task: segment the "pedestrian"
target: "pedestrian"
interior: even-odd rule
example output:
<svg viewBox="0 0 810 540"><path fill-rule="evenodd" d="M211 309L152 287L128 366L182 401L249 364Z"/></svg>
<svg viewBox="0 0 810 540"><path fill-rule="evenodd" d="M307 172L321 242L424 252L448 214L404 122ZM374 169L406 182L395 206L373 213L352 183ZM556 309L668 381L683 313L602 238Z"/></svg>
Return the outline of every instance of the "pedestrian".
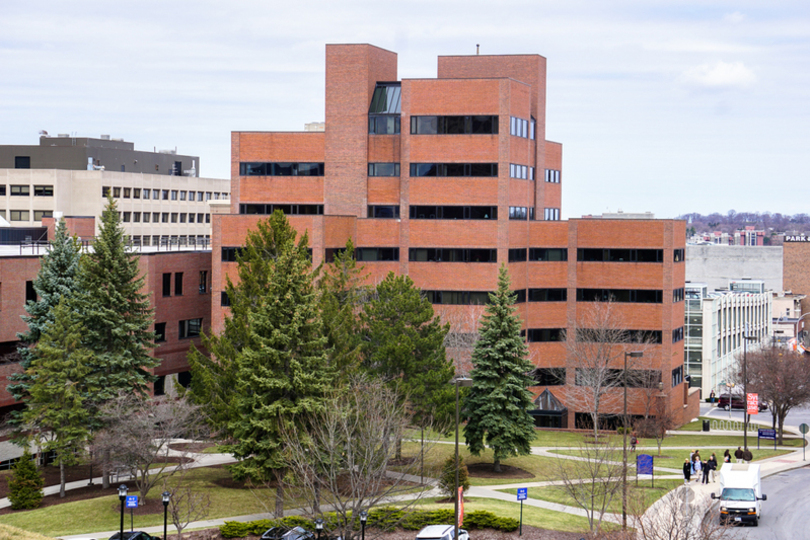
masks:
<svg viewBox="0 0 810 540"><path fill-rule="evenodd" d="M697 452L693 458L693 473L695 477L696 482L700 482L702 474L702 463Z"/></svg>
<svg viewBox="0 0 810 540"><path fill-rule="evenodd" d="M634 452L636 451L636 446L638 441L637 436L635 432L634 431L631 437L631 451Z"/></svg>
<svg viewBox="0 0 810 540"><path fill-rule="evenodd" d="M707 484L709 483L709 479L710 471L711 470L707 461L701 464L703 473L702 478L702 484Z"/></svg>
<svg viewBox="0 0 810 540"><path fill-rule="evenodd" d="M743 461L743 457L744 453L740 446L734 453L735 461L737 463L739 463Z"/></svg>
<svg viewBox="0 0 810 540"><path fill-rule="evenodd" d="M745 463L749 463L753 460L753 456L751 451L747 448L743 451L743 459Z"/></svg>
<svg viewBox="0 0 810 540"><path fill-rule="evenodd" d="M707 467L709 472L710 478L713 483L716 481L715 478L717 466L717 462L715 453L713 453L707 462Z"/></svg>
<svg viewBox="0 0 810 540"><path fill-rule="evenodd" d="M689 460L690 459L685 459L683 467L684 483L687 484L690 482L691 478L692 465L691 464Z"/></svg>
<svg viewBox="0 0 810 540"><path fill-rule="evenodd" d="M715 403L715 393L713 389L710 393L710 403L713 404Z"/></svg>
<svg viewBox="0 0 810 540"><path fill-rule="evenodd" d="M724 453L723 459L724 463L730 463L731 461L731 457L729 449L726 449Z"/></svg>

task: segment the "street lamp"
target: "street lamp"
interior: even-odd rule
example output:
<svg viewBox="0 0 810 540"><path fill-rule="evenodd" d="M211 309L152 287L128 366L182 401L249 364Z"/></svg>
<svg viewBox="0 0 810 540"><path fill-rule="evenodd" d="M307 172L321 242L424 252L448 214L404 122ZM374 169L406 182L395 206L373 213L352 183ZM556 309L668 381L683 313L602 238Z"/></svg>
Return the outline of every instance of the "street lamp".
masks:
<svg viewBox="0 0 810 540"><path fill-rule="evenodd" d="M361 540L365 540L365 529L366 523L368 516L368 512L364 510L362 510L359 515L360 516L361 528Z"/></svg>
<svg viewBox="0 0 810 540"><path fill-rule="evenodd" d="M167 510L171 495L171 493L165 490L162 494L162 500L164 508L164 535L163 540L167 540Z"/></svg>
<svg viewBox="0 0 810 540"><path fill-rule="evenodd" d="M744 350L743 365L743 394L744 416L744 449L747 450L747 433L749 414L748 416L747 395L747 342L756 340L756 337L746 335L748 332L748 327L746 323L745 331L743 335ZM729 397L729 409L731 409L732 398L730 394Z"/></svg>
<svg viewBox="0 0 810 540"><path fill-rule="evenodd" d="M315 526L317 533L317 540L320 540L321 532L323 530L323 526L324 522L323 519L319 518L315 520Z"/></svg>
<svg viewBox="0 0 810 540"><path fill-rule="evenodd" d="M643 357L643 352L639 351L633 351L624 353L623 388L624 388L623 397L623 457L622 480L622 529L627 529L627 469L628 465L627 446L627 429L628 431L627 418L628 414L627 407L627 358L639 358Z"/></svg>
<svg viewBox="0 0 810 540"><path fill-rule="evenodd" d="M455 485L454 498L455 502L454 513L454 540L458 540L459 516L459 498L458 494L459 488L459 387L471 387L474 381L469 378L456 378L454 382L456 394L456 412L455 435Z"/></svg>
<svg viewBox="0 0 810 540"><path fill-rule="evenodd" d="M123 540L124 516L124 502L128 492L128 488L125 484L121 484L118 489L118 494L120 502L120 529L119 540Z"/></svg>

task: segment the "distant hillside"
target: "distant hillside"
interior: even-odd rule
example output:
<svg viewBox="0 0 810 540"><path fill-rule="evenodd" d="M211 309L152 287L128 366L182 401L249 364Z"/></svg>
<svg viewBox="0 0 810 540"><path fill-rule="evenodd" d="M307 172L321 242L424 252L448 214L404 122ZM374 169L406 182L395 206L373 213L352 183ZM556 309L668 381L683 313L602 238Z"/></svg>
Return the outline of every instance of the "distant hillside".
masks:
<svg viewBox="0 0 810 540"><path fill-rule="evenodd" d="M730 210L727 214L713 213L705 216L699 213L691 213L678 216L676 219L682 219L687 221L687 237L696 233L713 232L718 231L732 234L737 230L743 229L747 226L754 226L756 230L766 230L766 243L773 245L781 245L781 238L777 235L784 233L793 235L805 233L810 235L810 215L806 214L786 215L780 213L760 212L737 212Z"/></svg>

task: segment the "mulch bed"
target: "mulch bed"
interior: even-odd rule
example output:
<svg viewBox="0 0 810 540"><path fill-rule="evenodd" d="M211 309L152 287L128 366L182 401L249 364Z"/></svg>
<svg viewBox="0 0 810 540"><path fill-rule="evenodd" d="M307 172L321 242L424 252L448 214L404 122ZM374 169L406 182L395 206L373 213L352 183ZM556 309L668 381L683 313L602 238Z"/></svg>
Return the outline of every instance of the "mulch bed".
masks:
<svg viewBox="0 0 810 540"><path fill-rule="evenodd" d="M505 479L528 479L535 478L535 475L523 469L507 465L501 464L501 472L494 472L492 463L476 463L467 465L469 476L478 478Z"/></svg>

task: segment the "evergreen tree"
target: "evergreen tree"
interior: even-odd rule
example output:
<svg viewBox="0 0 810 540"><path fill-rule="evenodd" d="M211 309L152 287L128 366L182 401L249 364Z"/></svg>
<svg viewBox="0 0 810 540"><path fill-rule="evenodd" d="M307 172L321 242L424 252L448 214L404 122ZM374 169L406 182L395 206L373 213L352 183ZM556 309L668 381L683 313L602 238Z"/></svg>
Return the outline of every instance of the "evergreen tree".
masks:
<svg viewBox="0 0 810 540"><path fill-rule="evenodd" d="M22 318L28 325L28 332L17 334L22 344L18 349L21 359L21 372L13 374L8 379L13 382L6 387L16 401L24 401L28 394L32 380L29 368L36 355L36 345L45 328L53 321L54 317L52 312L61 299L73 297L78 288L77 276L81 255L80 247L76 239L69 236L64 219L57 223L54 237L50 244L50 250L41 258L41 267L32 285L39 298L35 301L27 301L25 308L28 315ZM17 414L14 422L20 418Z"/></svg>
<svg viewBox="0 0 810 540"><path fill-rule="evenodd" d="M81 344L85 330L76 314L68 307L67 300L63 299L53 311L54 322L45 329L36 347L37 355L30 368L33 381L23 418L24 423L29 427L29 436L38 441L45 440L45 450L56 452L56 460L60 467L60 496L65 497L65 466L74 463L76 452L81 450L88 435L88 424L89 414L84 405L85 397L96 392L97 388L84 387L93 355Z"/></svg>
<svg viewBox="0 0 810 540"><path fill-rule="evenodd" d="M332 263L325 265L324 273L319 283L321 298L320 302L325 331L328 341L330 365L334 367L338 375L344 380L359 369L361 364L361 348L362 336L359 313L363 303L369 295L369 289L364 283L366 276L362 266L358 266L355 258L353 241L349 239L344 249L336 252Z"/></svg>
<svg viewBox="0 0 810 540"><path fill-rule="evenodd" d="M204 353L192 346L188 356L191 373L191 397L196 403L204 405L209 421L214 429L225 430L233 414L233 401L237 367L234 359L254 339L248 324L249 314L265 302L265 298L272 274L272 269L279 251L279 247L295 241L296 232L281 211L276 211L271 217L258 223L256 229L248 231L244 247L237 252L238 273L239 281L235 284L227 279L226 292L230 305L230 315L225 318L223 332L219 335L203 333L202 341ZM307 247L299 245L305 252Z"/></svg>
<svg viewBox="0 0 810 540"><path fill-rule="evenodd" d="M228 287L238 305L224 334L212 341L218 348L214 351L219 372L225 377L201 389L216 394L227 389L230 397L221 396L219 421L226 419L225 432L235 441L234 454L241 461L230 468L236 478L247 478L266 483L276 479L276 516L283 515L282 479L285 473L284 433L305 432L304 418L322 410L333 381L333 370L328 366L326 344L317 295L313 282L318 272L312 270L306 234L295 244L295 234L282 214L272 216L269 224L250 238L245 251L240 256L240 277L246 277L246 283ZM222 388L223 381L232 385L229 389ZM221 354L233 354L231 358L222 358ZM257 270L248 274L251 267ZM196 369L204 365L198 362Z"/></svg>
<svg viewBox="0 0 810 540"><path fill-rule="evenodd" d="M528 410L532 405L531 393L526 388L533 383L527 374L533 367L527 358L528 354L527 348L520 334L521 322L514 312L515 295L510 291L510 279L506 266L502 265L499 272L497 292L491 294L482 321L480 335L472 354L473 369L471 373L473 384L469 389L464 403L464 415L467 420L464 433L468 448L473 455L478 456L488 445L494 452L494 470L500 473L500 461L508 457L531 454L530 442L534 439L534 422Z"/></svg>
<svg viewBox="0 0 810 540"><path fill-rule="evenodd" d="M439 317L435 316L432 305L414 285L413 281L407 276L395 276L393 272L377 285L375 297L365 305L361 318L364 325L365 334L362 348L365 366L370 373L388 382L400 396L409 399L415 425L424 426L432 422L444 424L453 416L454 395L452 386L448 384L454 375L454 367L446 357L444 343L449 326L441 324Z"/></svg>
<svg viewBox="0 0 810 540"><path fill-rule="evenodd" d="M441 474L438 480L438 486L441 492L447 495L450 500L455 500L457 493L455 488L456 472L456 466L455 456L451 455L445 461L442 468ZM461 456L459 456L458 479L458 484L463 490L463 494L469 490L470 486L468 469Z"/></svg>
<svg viewBox="0 0 810 540"><path fill-rule="evenodd" d="M44 479L38 470L34 461L27 448L24 453L12 467L12 475L8 478L9 496L12 510L29 509L37 508L40 504L43 497L42 489L44 485Z"/></svg>

